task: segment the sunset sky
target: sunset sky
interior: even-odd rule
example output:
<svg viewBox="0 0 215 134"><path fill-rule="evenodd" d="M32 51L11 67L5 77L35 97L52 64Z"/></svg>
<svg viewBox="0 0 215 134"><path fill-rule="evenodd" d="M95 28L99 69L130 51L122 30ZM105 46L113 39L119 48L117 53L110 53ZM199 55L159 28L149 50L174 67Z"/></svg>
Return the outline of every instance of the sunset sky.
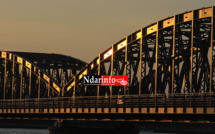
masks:
<svg viewBox="0 0 215 134"><path fill-rule="evenodd" d="M18 51L35 52L64 54L89 62L99 54L112 45L129 34L152 23L173 15L187 11L204 7L215 6L215 0L0 0L0 17L1 15L0 24L0 50L11 51Z"/></svg>

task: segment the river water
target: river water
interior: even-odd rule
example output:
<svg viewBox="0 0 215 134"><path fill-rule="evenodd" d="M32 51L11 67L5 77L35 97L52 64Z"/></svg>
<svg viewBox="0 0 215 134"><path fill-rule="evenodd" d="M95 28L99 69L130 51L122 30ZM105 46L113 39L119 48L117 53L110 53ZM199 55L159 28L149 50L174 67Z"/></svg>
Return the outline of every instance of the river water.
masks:
<svg viewBox="0 0 215 134"><path fill-rule="evenodd" d="M21 129L17 128L0 128L0 134L49 134L49 131L45 129L23 129L19 128Z"/></svg>
<svg viewBox="0 0 215 134"><path fill-rule="evenodd" d="M11 128L0 128L0 134L49 134L49 131L46 129L25 129ZM166 133L161 133L150 131L142 131L138 134L164 134ZM167 133L170 134L172 133Z"/></svg>

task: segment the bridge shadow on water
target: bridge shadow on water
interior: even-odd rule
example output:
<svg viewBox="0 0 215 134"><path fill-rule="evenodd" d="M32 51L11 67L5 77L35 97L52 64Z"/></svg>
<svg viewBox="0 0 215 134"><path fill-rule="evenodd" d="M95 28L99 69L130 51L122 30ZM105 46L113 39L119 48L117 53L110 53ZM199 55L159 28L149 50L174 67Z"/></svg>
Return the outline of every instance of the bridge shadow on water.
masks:
<svg viewBox="0 0 215 134"><path fill-rule="evenodd" d="M72 129L67 129L69 130L64 129L60 129L56 131L55 129L51 129L54 131L50 131L50 134L139 134L139 132L135 131L137 132L129 130L125 131L126 130L112 129L100 129L86 128L80 129L82 128L74 128Z"/></svg>
<svg viewBox="0 0 215 134"><path fill-rule="evenodd" d="M102 122L99 126L98 123L93 122L86 124L78 125L79 122L76 123L78 124L75 124L79 126L73 126L75 125L69 126L64 124L63 123L61 127L49 127L48 129L50 133L51 134L139 134L140 131L139 130L133 123L126 123L121 124L112 123L116 125L116 126L111 125L107 126L104 126L107 124L102 124Z"/></svg>
<svg viewBox="0 0 215 134"><path fill-rule="evenodd" d="M112 123L116 125L115 127L105 126L107 124L100 125L99 124L97 128L93 128L94 125L98 124L94 122L91 122L88 126L87 128L85 124L82 125L84 126L72 126L56 127L52 127L48 129L50 133L51 134L168 134L166 133L173 134L180 134L184 133L189 134L211 134L215 133L214 128L215 128L213 124L209 124L193 123L189 124L185 123L181 123L163 122L149 122L139 123L125 122L121 124Z"/></svg>
<svg viewBox="0 0 215 134"><path fill-rule="evenodd" d="M45 130L43 131L45 132L41 131L38 133L49 134L104 134L168 134L186 133L189 134L210 134L214 133L215 128L213 123L187 123L183 122L179 123L167 122L122 122L110 121L105 122L95 121L70 121L58 122L51 120L30 120L9 120L0 120L0 127L5 129L0 129L0 134L39 134L34 130ZM6 131L1 131L3 130L8 130ZM13 129L16 128L15 130Z"/></svg>

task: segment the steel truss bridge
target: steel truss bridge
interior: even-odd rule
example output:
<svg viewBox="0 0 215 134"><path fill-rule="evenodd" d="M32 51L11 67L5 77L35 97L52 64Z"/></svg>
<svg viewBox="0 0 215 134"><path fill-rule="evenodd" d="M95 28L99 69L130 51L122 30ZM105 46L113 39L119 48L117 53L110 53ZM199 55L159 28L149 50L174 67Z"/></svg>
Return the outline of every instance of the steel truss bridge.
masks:
<svg viewBox="0 0 215 134"><path fill-rule="evenodd" d="M178 14L153 23L132 33L111 46L87 64L80 60L72 57L56 54L18 52L0 51L0 115L18 117L29 117L39 116L43 117L76 118L98 118L98 113L100 118L133 118L138 119L142 118L147 119L173 119L173 114L175 119L180 118L182 114L184 119L194 120L199 117L206 120L213 121L215 110L215 64L214 21L215 7L208 7ZM82 84L83 79L83 75L128 75L129 85L125 87L119 86L87 86ZM146 114L149 116L141 116Z"/></svg>

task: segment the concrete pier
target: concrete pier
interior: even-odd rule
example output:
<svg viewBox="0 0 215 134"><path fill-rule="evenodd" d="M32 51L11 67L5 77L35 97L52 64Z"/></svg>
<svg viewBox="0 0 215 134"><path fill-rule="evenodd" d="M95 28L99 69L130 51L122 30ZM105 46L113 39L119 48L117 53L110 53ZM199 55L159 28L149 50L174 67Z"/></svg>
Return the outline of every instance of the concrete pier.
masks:
<svg viewBox="0 0 215 134"><path fill-rule="evenodd" d="M107 122L90 121L88 122L84 121L80 122L76 122L76 124L70 122L70 123L66 121L61 122L59 121L54 123L54 127L49 127L48 129L50 133L48 134L66 134L70 133L77 134L90 134L88 133L97 134L118 134L123 134L127 133L132 134L138 134L139 132L140 131L136 129L134 123L130 122L108 122L109 125L107 125Z"/></svg>

